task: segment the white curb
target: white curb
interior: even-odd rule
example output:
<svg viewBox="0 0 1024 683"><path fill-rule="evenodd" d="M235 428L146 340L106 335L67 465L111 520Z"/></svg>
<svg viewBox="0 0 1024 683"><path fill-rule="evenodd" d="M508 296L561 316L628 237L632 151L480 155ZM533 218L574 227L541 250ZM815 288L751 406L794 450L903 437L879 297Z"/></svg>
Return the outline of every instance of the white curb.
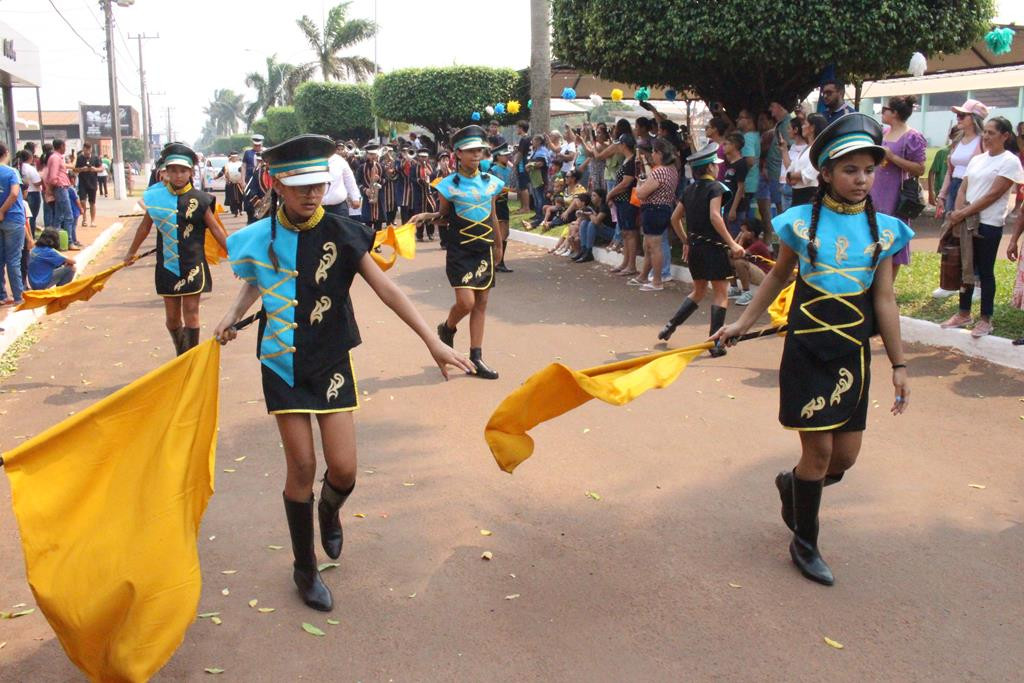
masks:
<svg viewBox="0 0 1024 683"><path fill-rule="evenodd" d="M0 323L4 331L0 333L0 356L4 353L32 324L45 315L45 306L35 309L13 312ZM76 277L82 276L86 267L113 238L123 229L124 225L123 221L117 221L101 232L90 245L75 255L76 269Z"/></svg>
<svg viewBox="0 0 1024 683"><path fill-rule="evenodd" d="M991 336L974 339L966 329L942 329L938 324L901 315L901 326L903 341L914 342L957 350L968 356L983 359L992 363L1016 369L1024 369L1024 347L1014 347L1009 339ZM511 229L509 238L521 242L550 249L558 242L557 238ZM595 261L603 264L616 265L622 260L620 255L602 248L594 248ZM679 281L690 283L693 282L687 267L677 265L672 265L672 277Z"/></svg>

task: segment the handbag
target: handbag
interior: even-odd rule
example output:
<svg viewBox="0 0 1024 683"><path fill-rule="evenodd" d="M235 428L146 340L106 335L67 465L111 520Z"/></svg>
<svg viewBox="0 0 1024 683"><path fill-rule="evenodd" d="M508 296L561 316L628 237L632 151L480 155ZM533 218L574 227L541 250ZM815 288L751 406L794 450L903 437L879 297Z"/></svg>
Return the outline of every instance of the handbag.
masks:
<svg viewBox="0 0 1024 683"><path fill-rule="evenodd" d="M961 272L962 268L961 259L961 247L959 235L952 225L947 225L947 229L940 238L938 246L940 257L939 287L948 291L955 291L960 289L962 284Z"/></svg>
<svg viewBox="0 0 1024 683"><path fill-rule="evenodd" d="M897 217L908 219L915 219L920 215L925 207L925 205L921 198L921 188L917 177L909 177L902 182L895 213Z"/></svg>
<svg viewBox="0 0 1024 683"><path fill-rule="evenodd" d="M629 202L632 206L637 207L641 207L641 201L638 196L636 187L632 187L630 195Z"/></svg>

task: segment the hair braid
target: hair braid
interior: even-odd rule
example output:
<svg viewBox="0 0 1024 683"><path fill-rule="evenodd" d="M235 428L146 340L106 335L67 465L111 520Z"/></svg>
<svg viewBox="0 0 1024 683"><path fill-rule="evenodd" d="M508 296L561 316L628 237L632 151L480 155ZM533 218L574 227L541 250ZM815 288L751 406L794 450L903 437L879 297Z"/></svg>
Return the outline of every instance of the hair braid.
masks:
<svg viewBox="0 0 1024 683"><path fill-rule="evenodd" d="M872 257L872 269L876 266L882 250L882 245L880 241L876 213L871 195L869 193L865 199L865 213L869 225L871 238L875 246Z"/></svg>
<svg viewBox="0 0 1024 683"><path fill-rule="evenodd" d="M811 221L808 233L808 242L807 249L812 269L815 265L817 254L816 235L822 204L828 190L828 184L819 179L818 192L812 204Z"/></svg>
<svg viewBox="0 0 1024 683"><path fill-rule="evenodd" d="M271 240L268 249L268 257L276 273L279 269L279 261L275 251L273 243L276 237L277 224L276 217L278 209L278 197L275 191L271 189L270 209L271 229Z"/></svg>

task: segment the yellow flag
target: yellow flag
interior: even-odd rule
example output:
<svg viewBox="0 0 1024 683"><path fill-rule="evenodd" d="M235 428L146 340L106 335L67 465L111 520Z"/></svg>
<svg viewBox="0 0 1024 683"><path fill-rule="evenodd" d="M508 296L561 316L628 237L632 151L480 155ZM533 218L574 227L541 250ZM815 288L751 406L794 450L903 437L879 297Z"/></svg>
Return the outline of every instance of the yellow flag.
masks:
<svg viewBox="0 0 1024 683"><path fill-rule="evenodd" d="M416 250L415 241L415 224L408 223L399 227L389 226L375 234L374 249L370 252L373 259L384 272L392 267L399 256L408 259L414 259ZM382 254L375 251L378 246L389 246L393 251L389 254Z"/></svg>
<svg viewBox="0 0 1024 683"><path fill-rule="evenodd" d="M56 633L67 655L90 679L107 683L146 681L165 664L183 640L186 629L194 619L200 595L201 579L196 542L200 521L212 492L215 460L220 345L211 339L4 455L4 468L11 482L13 505L21 536L30 586L39 607Z"/></svg>
<svg viewBox="0 0 1024 683"><path fill-rule="evenodd" d="M41 290L26 290L23 294L23 303L17 307L17 311L37 308L45 306L47 315L62 311L75 301L84 301L89 299L104 288L106 281L113 274L125 266L122 262L111 267L94 275L77 279L63 286Z"/></svg>
<svg viewBox="0 0 1024 683"><path fill-rule="evenodd" d="M710 348L712 343L706 342L680 349L640 357L578 371L559 363L553 363L529 378L524 384L507 396L493 413L485 429L485 438L500 469L510 473L533 453L534 441L526 432L539 424L563 414L595 398L614 405L624 405L650 389L663 388L674 382L692 360Z"/></svg>
<svg viewBox="0 0 1024 683"><path fill-rule="evenodd" d="M227 253L216 240L208 229L205 234L204 245L204 251L207 264L214 265L218 264L220 260L227 257ZM224 208L221 204L216 204L212 213L217 223L226 235L227 231L220 217L220 213L224 212Z"/></svg>
<svg viewBox="0 0 1024 683"><path fill-rule="evenodd" d="M771 318L772 326L777 327L782 326L787 324L791 304L795 287L795 281L784 288L768 308L768 312Z"/></svg>

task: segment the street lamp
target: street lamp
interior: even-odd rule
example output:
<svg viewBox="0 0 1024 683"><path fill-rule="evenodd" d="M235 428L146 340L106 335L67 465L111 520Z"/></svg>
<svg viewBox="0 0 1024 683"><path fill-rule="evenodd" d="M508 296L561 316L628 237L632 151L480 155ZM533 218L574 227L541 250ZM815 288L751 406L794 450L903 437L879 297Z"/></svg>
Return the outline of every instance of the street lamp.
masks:
<svg viewBox="0 0 1024 683"><path fill-rule="evenodd" d="M115 198L119 200L124 199L126 194L125 178L118 97L114 44L113 37L113 23L112 0L100 0L103 9L105 21L106 53L107 55L112 131L113 159L112 168ZM134 4L134 0L115 0L118 7L128 7Z"/></svg>

